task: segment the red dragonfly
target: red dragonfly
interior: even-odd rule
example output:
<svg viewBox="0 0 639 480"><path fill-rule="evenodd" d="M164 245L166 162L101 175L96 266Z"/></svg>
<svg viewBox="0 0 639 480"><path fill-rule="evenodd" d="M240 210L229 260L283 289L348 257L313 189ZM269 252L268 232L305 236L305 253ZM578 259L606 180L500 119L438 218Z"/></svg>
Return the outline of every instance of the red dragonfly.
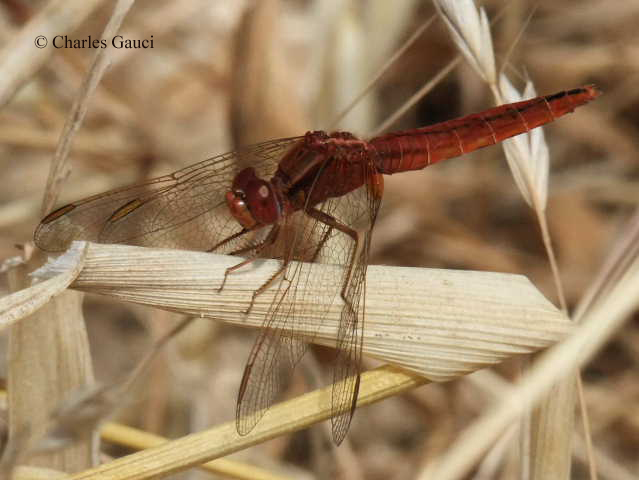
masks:
<svg viewBox="0 0 639 480"><path fill-rule="evenodd" d="M295 324L311 317L319 326L331 305L304 298L295 286L311 279L343 302L337 335L332 394L332 430L335 443L340 444L348 430L358 397L364 320L365 282L371 236L383 190L383 175L422 169L436 162L491 145L550 122L600 95L595 86L584 87L497 107L476 114L422 128L386 134L365 142L346 132L308 132L303 136L269 141L208 159L167 175L133 186L117 189L63 206L46 216L35 230L35 243L46 251L63 251L73 239L166 248L180 248L246 256L244 260L228 269L225 276L258 258L277 258L282 261L278 273L253 294L253 299L280 279L278 290L245 367L237 401L236 420L238 434L248 434L278 397L296 364L305 352L310 338L290 334ZM317 267L320 262L341 265L330 278ZM250 161L253 166L237 171L241 161Z"/></svg>

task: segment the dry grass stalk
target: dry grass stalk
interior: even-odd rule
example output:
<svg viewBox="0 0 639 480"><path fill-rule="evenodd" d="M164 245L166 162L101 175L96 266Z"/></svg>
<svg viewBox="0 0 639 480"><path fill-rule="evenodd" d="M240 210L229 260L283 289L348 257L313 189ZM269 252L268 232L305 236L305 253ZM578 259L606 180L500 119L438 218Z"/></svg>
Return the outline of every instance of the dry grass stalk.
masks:
<svg viewBox="0 0 639 480"><path fill-rule="evenodd" d="M341 11L333 5L331 9L333 14L332 23L325 22L326 32L326 47L322 49L323 56L321 59L322 65L316 112L313 119L313 125L324 129L334 121L342 105L346 104L361 91L370 75L368 65L375 60L362 52L368 52L370 46L366 28L354 7L348 7ZM371 96L364 96L341 122L340 129L356 133L369 130L377 100Z"/></svg>
<svg viewBox="0 0 639 480"><path fill-rule="evenodd" d="M635 478L635 475L616 461L607 452L602 449L597 449L593 452L589 452L587 447L586 440L580 433L575 431L573 434L574 454L577 460L588 467L591 458L596 455L598 468L603 478L611 478L617 480L631 480ZM490 370L485 369L466 378L469 383L478 391L485 395L489 395L492 401L496 401L508 392L510 384L497 374ZM511 429L508 429L499 441L498 447L505 437L510 438ZM493 474L482 478L494 478Z"/></svg>
<svg viewBox="0 0 639 480"><path fill-rule="evenodd" d="M532 418L526 417L522 422L522 453L521 474L523 479L568 478L570 474L572 453L571 442L574 422L573 407L575 400L575 380L567 379L564 384L555 386L549 397L545 399L533 413ZM436 4L458 49L475 71L490 88L497 103L515 102L537 95L531 82L527 82L524 92L520 95L503 73L497 78L491 32L484 8L477 9L472 0L455 1L439 0ZM559 302L563 311L568 312L564 292L550 235L545 211L547 202L549 161L549 150L544 138L543 129L538 128L530 132L502 142L503 148L514 179L527 204L532 208L537 217L553 274ZM581 402L581 409L585 410L585 405Z"/></svg>
<svg viewBox="0 0 639 480"><path fill-rule="evenodd" d="M245 436L238 436L234 420L209 430L193 434L171 441L150 449L123 457L89 470L70 476L70 480L90 479L99 476L106 476L113 480L134 479L138 480L156 478L187 469L246 448L283 434L301 429L330 417L331 387L330 386L273 406L252 432ZM363 373L358 399L358 406L364 406L403 392L427 383L422 377L391 366L388 365Z"/></svg>
<svg viewBox="0 0 639 480"><path fill-rule="evenodd" d="M439 71L439 73L426 83L405 102L398 110L388 117L378 126L373 131L372 136L378 135L385 131L427 94L461 63L462 55L458 55Z"/></svg>
<svg viewBox="0 0 639 480"><path fill-rule="evenodd" d="M626 250L625 255L617 256L623 267L616 275L617 283L609 286L609 290L599 298L583 316L581 324L572 336L543 354L539 360L516 387L503 397L497 405L463 432L459 440L446 454L437 466L434 478L440 480L457 479L470 469L480 457L482 453L497 437L502 431L528 408L543 398L557 382L570 378L574 370L584 365L617 332L629 315L639 304L639 264L636 250ZM620 245L628 245L627 239L636 234L639 216L636 216L629 229L629 233L621 239ZM539 473L532 470L533 475Z"/></svg>
<svg viewBox="0 0 639 480"><path fill-rule="evenodd" d="M372 131L371 136L376 136L386 131L440 83L461 63L462 58L466 59L476 72L490 85L494 85L496 76L494 54L492 50L492 41L486 15L483 9L477 10L471 0L465 0L461 2L435 2L435 6L455 40L460 53L439 70L437 74L427 82L407 100L394 112L386 117L384 121ZM476 42L485 38L490 45L490 49L478 47ZM455 23L446 15L442 13L442 9L446 10L449 7L451 15L456 18ZM472 36L475 41L467 43L461 33ZM506 11L505 7L493 18L494 22ZM461 27L459 32L457 26Z"/></svg>
<svg viewBox="0 0 639 480"><path fill-rule="evenodd" d="M115 444L137 450L143 450L159 446L170 441L160 436L127 426L115 423L107 423L102 426L101 434L102 440ZM254 466L223 458L218 459L199 465L200 469L207 472L238 480L285 480L290 477L274 474Z"/></svg>
<svg viewBox="0 0 639 480"><path fill-rule="evenodd" d="M45 434L51 426L51 416L59 404L66 399L68 393L93 382L93 375L88 342L81 310L81 295L76 292L65 291L31 315L22 318L20 322L12 326L9 333L8 389L9 423L9 442L6 452L17 451L17 456L2 467L11 470L13 461L48 467L70 472L86 468L94 464L96 457L96 443L93 431L82 431L71 448L38 455L30 459L28 453ZM10 271L14 290L26 287L26 266Z"/></svg>
<svg viewBox="0 0 639 480"><path fill-rule="evenodd" d="M436 17L432 16L423 23L404 43L404 44L393 53L370 79L362 89L343 109L333 120L327 130L334 130L340 123L365 96L370 93L377 84L381 78L389 69L406 51L410 47L411 47L424 31L429 28L434 21Z"/></svg>
<svg viewBox="0 0 639 480"><path fill-rule="evenodd" d="M99 83L110 64L110 53L114 50L109 40L117 34L124 18L133 4L134 0L119 0L114 9L111 17L103 32L102 38L106 40L109 48L97 50L91 66L71 109L52 160L41 211L42 216L51 211L57 200L62 181L68 176L66 164L76 134L82 124L88 108L88 101L94 93Z"/></svg>
<svg viewBox="0 0 639 480"><path fill-rule="evenodd" d="M9 339L8 400L9 404L9 439L8 452L19 451L19 456L5 461L3 468L10 471L14 462L27 462L71 472L87 468L97 462L98 444L96 432L91 424L75 430L71 425L57 425L64 434L58 448L49 453L38 454L31 460L29 453L46 433L54 427L56 409L67 399L69 394L93 383L94 379L87 335L81 309L82 296L72 292L65 292L50 301L42 309L11 327ZM55 202L74 135L83 120L88 100L106 69L107 63L104 50L98 50L86 81L72 108L56 150L43 202L43 210L47 212ZM74 30L99 2L76 2L70 5L52 1L21 33L4 61L10 64L16 52L20 53L27 43L31 49L36 34L44 34L49 39L68 30ZM14 77L4 76L9 81L0 87L0 104L4 104L24 80L40 66L48 53L24 55L28 62L17 65L18 71ZM114 36L133 1L119 1L103 34L109 37ZM23 266L10 272L14 291L27 286L26 270ZM41 296L35 303L47 298Z"/></svg>

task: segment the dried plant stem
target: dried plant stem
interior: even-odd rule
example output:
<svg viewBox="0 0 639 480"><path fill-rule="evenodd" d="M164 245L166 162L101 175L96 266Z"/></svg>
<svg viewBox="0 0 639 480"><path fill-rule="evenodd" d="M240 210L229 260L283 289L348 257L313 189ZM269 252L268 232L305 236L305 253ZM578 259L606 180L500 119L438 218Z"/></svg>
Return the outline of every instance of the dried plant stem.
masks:
<svg viewBox="0 0 639 480"><path fill-rule="evenodd" d="M91 479L101 477L117 480L138 480L161 477L199 465L286 433L296 431L329 418L331 414L330 401L332 387L330 386L273 406L251 433L245 436L239 436L236 431L235 420L206 431L189 435L153 448L126 456L72 476L69 480ZM427 383L425 379L392 366L386 365L362 374L357 406L367 405Z"/></svg>
<svg viewBox="0 0 639 480"><path fill-rule="evenodd" d="M531 421L528 444L530 448L529 455L525 458L531 479L570 479L572 452L572 440L574 436L574 417L576 389L575 370L560 382L553 386L537 405L530 415Z"/></svg>
<svg viewBox="0 0 639 480"><path fill-rule="evenodd" d="M62 133L51 165L42 206L42 215L48 213L56 202L61 183L67 175L66 162L76 134L80 127L88 109L88 101L94 93L97 86L110 64L109 52L111 51L111 42L107 42L110 48L97 50L89 71L83 82L79 92L75 99ZM117 33L124 18L135 0L119 0L115 7L111 17L103 32L102 39L110 39Z"/></svg>
<svg viewBox="0 0 639 480"><path fill-rule="evenodd" d="M69 393L93 383L93 373L91 365L89 345L81 311L81 293L68 291L53 299L37 312L24 318L9 330L8 383L9 431L10 445L6 447L7 452L17 451L18 457L14 459L3 458L3 463L15 461L26 464L29 451L48 429L52 413ZM68 472L78 471L94 464L97 458L97 442L93 432L88 431L83 434L72 447L60 451L43 454L29 460L29 464L48 467ZM9 274L14 291L25 287L28 281L26 265L12 270ZM4 464L2 468L11 469L12 465Z"/></svg>
<svg viewBox="0 0 639 480"><path fill-rule="evenodd" d="M375 129L373 131L369 136L375 136L380 134L386 130L392 125L421 99L427 94L460 63L462 59L461 55L458 55L444 67L429 81L406 101L400 108L391 115Z"/></svg>
<svg viewBox="0 0 639 480"><path fill-rule="evenodd" d="M534 413L531 420L529 413L521 418L520 444L522 448L520 478L524 480L552 478L561 479L568 478L570 474L571 444L571 434L574 424L573 407L576 383L572 377L567 377L561 385L556 385ZM438 0L435 4L455 43L470 65L491 90L498 104L519 99L520 95L504 75L496 76L492 39L485 11L469 0ZM504 149L514 178L524 198L535 212L551 268L560 305L566 317L568 310L548 227L545 211L549 157L542 133L537 131L504 142ZM529 82L523 95L534 95L534 90Z"/></svg>
<svg viewBox="0 0 639 480"><path fill-rule="evenodd" d="M433 16L427 20L406 40L402 46L397 49L379 69L377 73L373 76L362 90L343 110L331 123L326 130L331 130L335 129L343 118L360 102L362 98L368 94L381 78L388 70L408 49L421 36L423 32L431 26L436 17Z"/></svg>
<svg viewBox="0 0 639 480"><path fill-rule="evenodd" d="M103 0L86 0L82 1L52 0L16 34L0 53L0 70L3 74L0 78L0 108L5 106L15 94L44 64L50 57L55 50L50 44L44 48L36 48L33 43L38 36L44 36L50 42L54 36L73 32L88 16L104 2Z"/></svg>
<svg viewBox="0 0 639 480"><path fill-rule="evenodd" d="M555 253L548 227L547 218L545 211L539 208L534 201L534 209L541 232L543 243L545 248L552 272L556 290L561 310L568 316L568 309L563 287L559 271Z"/></svg>
<svg viewBox="0 0 639 480"><path fill-rule="evenodd" d="M588 410L586 406L582 377L579 373L577 376L577 391L581 413L582 425L584 432L584 443L587 456L590 479L593 480L598 480L597 465L592 442Z"/></svg>
<svg viewBox="0 0 639 480"><path fill-rule="evenodd" d="M169 440L160 436L146 432L127 426L115 423L106 423L101 430L101 436L103 440L114 444L137 450L143 450L155 447L169 442ZM199 465L198 468L211 473L233 479L240 480L285 480L289 477L274 474L254 466L223 458L219 459Z"/></svg>
<svg viewBox="0 0 639 480"><path fill-rule="evenodd" d="M545 399L532 414L532 419L535 427L529 432L531 436L529 443L532 451L526 468L530 470L532 480L543 480L550 475L558 479L569 479L571 470L572 446L572 433L574 429L574 405L578 398L583 420L588 418L586 405L584 399L580 372L576 370L573 375L567 377L559 384L553 388ZM568 316L568 308L551 237L549 232L546 212L536 200L537 196L533 194L533 208L536 214L547 256L550 265L561 310ZM595 470L589 429L585 428L586 444L590 446L589 453L589 466L591 473Z"/></svg>
<svg viewBox="0 0 639 480"><path fill-rule="evenodd" d="M370 133L370 136L376 136L382 133L388 129L422 98L426 95L450 73L462 61L462 55L458 54L455 58L439 71L436 76L430 80L407 100L402 106ZM499 19L505 12L507 5L495 15L492 21L493 23ZM493 90L497 94L496 98L500 98L499 91L494 82L489 84ZM435 2L435 6L441 16L441 10L439 4Z"/></svg>
<svg viewBox="0 0 639 480"><path fill-rule="evenodd" d="M157 339L154 344L145 355L138 363L134 369L123 382L118 385L117 389L120 391L121 395L126 395L128 391L134 384L144 374L163 347L174 337L184 329L193 321L195 317L189 317L180 321L167 332Z"/></svg>
<svg viewBox="0 0 639 480"><path fill-rule="evenodd" d="M593 307L606 298L612 290L623 278L635 263L639 254L639 209L628 223L628 227L606 259L599 273L581 299L574 312L574 322L581 322L583 318ZM590 433L587 410L582 407L582 416L585 438L585 446L589 463L591 479L597 479L597 472ZM608 471L614 471L616 476L625 479L626 473L614 465L604 457L600 457L600 462ZM580 400L580 405L585 405L581 377L578 382Z"/></svg>
<svg viewBox="0 0 639 480"><path fill-rule="evenodd" d="M568 379L561 384L557 384L533 412L527 412L522 416L520 437L521 451L521 464L520 479L542 480L549 477L560 479L569 479L571 467L571 441L574 424L575 380ZM535 214L551 270L561 310L568 317L568 310L554 249L548 226L545 208L547 192L547 185L538 185L533 176L539 168L548 168L547 159L535 157L531 147L526 156L510 159L512 163L519 163L526 194L522 191ZM504 95L500 87L495 81L488 84L497 103L504 103Z"/></svg>
<svg viewBox="0 0 639 480"><path fill-rule="evenodd" d="M622 480L627 480L634 479L633 474L625 469L620 465L610 458L601 450L594 452L588 452L588 448L586 445L587 438L582 438L576 431L573 435L573 441L575 444L574 454L584 465L588 464L590 458L596 455L600 460L602 474L607 478L612 478ZM466 377L465 381L469 382L476 390L484 395L488 395L491 400L496 400L506 393L511 386L497 374L490 370L483 370L471 376ZM501 442L508 433L505 433L499 441ZM484 478L494 478L493 474ZM485 459L482 464L486 462Z"/></svg>
<svg viewBox="0 0 639 480"><path fill-rule="evenodd" d="M561 379L569 378L573 371L587 362L610 338L622 326L624 321L637 306L638 302L637 291L639 284L639 273L636 264L633 271L629 272L612 291L584 316L584 321L578 328L574 335L546 352L516 387L506 394L493 409L464 431L459 440L441 459L436 468L435 479L440 480L451 480L459 478L472 467L484 452L510 423L519 417L526 408L537 401L550 390L555 383Z"/></svg>
<svg viewBox="0 0 639 480"><path fill-rule="evenodd" d="M81 309L81 296L74 292L65 292L53 299L41 310L12 326L10 334L8 385L9 403L9 429L11 442L20 442L22 459L26 459L29 450L51 427L51 422L57 407L65 401L68 395L93 383L92 365L87 336ZM37 35L45 34L50 41L54 35L75 29L100 2L53 2L40 12L7 48L0 62L9 71L18 68L17 74L3 76L4 83L0 84L0 105L6 103L22 83L39 68L52 49L34 49L33 42ZM44 211L48 211L55 200L64 172L64 167L74 136L80 125L86 111L88 99L105 70L96 66L103 50L99 50L81 94L76 99L57 147L42 205ZM89 467L97 462L97 437L95 432L88 428L77 433L71 448L38 455L28 461L68 472L72 472ZM105 31L107 35L114 35L133 0L120 0ZM25 288L30 281L23 266L11 272L14 279L14 289ZM31 51L27 55L23 48L27 41ZM3 465L3 469L10 470L13 465ZM16 451L15 447L10 445L7 451ZM24 57L17 61L15 55Z"/></svg>
<svg viewBox="0 0 639 480"><path fill-rule="evenodd" d="M23 442L22 455L26 457L28 450L49 428L50 415L69 393L93 383L93 375L88 343L81 310L81 296L73 292L66 292L54 299L43 309L12 327L10 333L9 374L9 429L12 442ZM53 36L76 28L100 2L87 2L52 2L30 22L5 50L0 62L7 71L16 71L14 75L3 75L4 82L0 86L0 104L4 105L24 81L38 69L53 49L34 49L33 42L37 35ZM39 464L71 472L92 465L97 459L97 444L94 432L85 431L72 448L39 456L33 460ZM74 131L78 128L81 121L74 113L86 108L86 96L79 96L67 123L70 127L63 132L56 153L57 165L63 165L69 151ZM24 288L28 282L24 268L12 272L15 288ZM50 207L55 195L54 181L49 181L42 205ZM60 178L63 174L62 169L57 169L57 174L49 179ZM30 50L27 54L23 51L26 44ZM7 451L16 449L10 446Z"/></svg>

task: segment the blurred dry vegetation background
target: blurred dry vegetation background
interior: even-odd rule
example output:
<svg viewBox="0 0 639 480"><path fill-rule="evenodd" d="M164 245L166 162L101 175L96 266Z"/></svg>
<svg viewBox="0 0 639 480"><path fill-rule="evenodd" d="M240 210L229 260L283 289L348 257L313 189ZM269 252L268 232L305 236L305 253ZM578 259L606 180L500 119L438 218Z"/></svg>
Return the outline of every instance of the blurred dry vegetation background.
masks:
<svg viewBox="0 0 639 480"><path fill-rule="evenodd" d="M390 56L417 29L435 13L430 1L281 1L139 0L123 23L123 37L154 40L154 49L120 50L95 95L71 153L71 169L59 204L171 171L243 144L301 134L310 129L340 129L367 136L458 54L440 20L436 19L337 127L332 122ZM593 278L618 231L639 201L639 2L582 0L484 1L492 24L497 59L520 88L528 76L542 95L595 82L605 94L595 102L545 128L552 158L548 215L569 305L575 304ZM556 302L551 273L534 218L514 185L501 148L493 147L427 169L387 178L384 199L373 239L371 264L469 269L518 273L528 276L547 297ZM238 456L301 478L305 471L332 471L325 461L338 462L345 478L411 478L424 460L438 454L475 415L492 403L491 397L466 380L448 384L432 385L357 411L346 443L333 459L326 451L326 426L268 442ZM38 221L49 164L67 114L94 52L90 49L59 49L0 113L0 259L17 255L16 245L28 242ZM254 334L202 319L187 329L163 351L144 383L117 418L123 422L173 438L233 419L237 389ZM639 473L639 381L639 324L635 317L584 372L587 402L597 456ZM153 341L175 321L174 315L87 296L85 306L96 375L99 381L112 381L127 373ZM422 126L493 106L486 86L462 63L392 126L391 130ZM0 41L6 42L45 2L7 0L0 2ZM99 38L113 3L106 0L69 38ZM290 390L296 394L315 386L319 369L308 359ZM510 478L516 463L516 449L511 449L497 478ZM586 478L578 452L572 478ZM508 363L499 372L512 379L515 369ZM604 478L615 478L613 467Z"/></svg>

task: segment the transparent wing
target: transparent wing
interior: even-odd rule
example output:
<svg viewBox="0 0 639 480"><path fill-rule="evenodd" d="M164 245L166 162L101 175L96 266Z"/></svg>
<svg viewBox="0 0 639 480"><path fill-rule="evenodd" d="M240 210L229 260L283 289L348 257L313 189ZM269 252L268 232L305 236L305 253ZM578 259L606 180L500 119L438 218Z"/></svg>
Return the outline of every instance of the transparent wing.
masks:
<svg viewBox="0 0 639 480"><path fill-rule="evenodd" d="M74 240L88 240L103 243L116 243L165 248L178 248L196 250L207 250L242 229L229 213L224 202L224 196L230 187L240 160L248 159L261 175L269 176L273 174L281 156L299 137L267 141L239 150L213 157L170 174L139 184L102 193L59 208L44 218L35 231L34 238L36 245L45 251L63 251ZM220 253L231 252L239 247L230 241Z"/></svg>
<svg viewBox="0 0 639 480"><path fill-rule="evenodd" d="M333 436L336 443L340 443L348 430L355 405L359 380L364 310L365 278L371 232L380 203L379 188L364 186L346 195L328 200L314 207L308 206L305 212L288 217L279 240L282 244L273 246L279 253L284 252L284 273L275 298L267 315L265 326L255 343L245 370L239 394L236 419L238 430L242 435L250 432L271 405L276 401L287 384L293 369L306 351L308 342L317 332L338 294L342 295L344 304L337 336L337 352L332 400L332 410L336 416L333 420ZM359 162L370 182L380 181L367 158L362 157ZM334 265L327 269L317 267L321 263ZM312 292L322 292L322 299L316 298ZM331 161L340 161L338 152ZM308 288L296 288L301 284L308 284ZM290 263L291 259L306 263Z"/></svg>
<svg viewBox="0 0 639 480"><path fill-rule="evenodd" d="M349 253L350 259L350 271L344 271L341 295L344 303L337 336L332 395L332 409L335 415L331 418L333 438L337 446L342 442L349 428L355 410L359 389L365 310L366 276L372 231L382 196L375 195L376 187L369 186L361 188L364 192L360 194L362 207L368 205L366 212L368 216L369 227L358 231L358 240L352 244ZM381 177L377 178L373 177L371 181L381 181Z"/></svg>
<svg viewBox="0 0 639 480"><path fill-rule="evenodd" d="M359 389L365 310L366 278L372 232L381 201L383 176L376 174L370 162L363 162L363 168L367 169L368 184L349 195L348 215L340 213L341 205L332 210L333 204L325 205L323 210L344 223L351 217L348 224L353 226L357 236L341 254L344 259L340 293L343 303L337 335L335 360L334 365L332 395L332 430L334 442L338 445L342 442L348 431L356 406Z"/></svg>

